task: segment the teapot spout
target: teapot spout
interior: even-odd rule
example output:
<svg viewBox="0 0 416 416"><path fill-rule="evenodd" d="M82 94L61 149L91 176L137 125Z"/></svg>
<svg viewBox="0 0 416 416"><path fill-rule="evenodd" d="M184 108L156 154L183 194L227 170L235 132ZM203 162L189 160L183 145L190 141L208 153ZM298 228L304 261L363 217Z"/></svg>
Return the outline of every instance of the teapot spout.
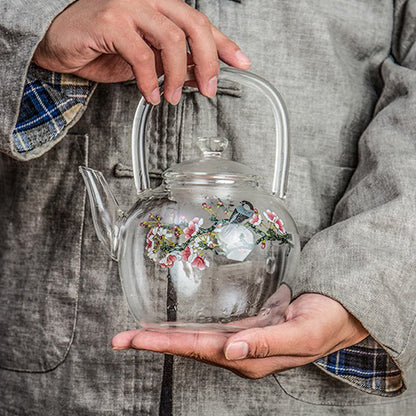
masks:
<svg viewBox="0 0 416 416"><path fill-rule="evenodd" d="M98 238L105 247L114 260L118 261L118 247L120 226L124 217L124 214L110 189L108 184L101 172L92 169L81 165L79 168L86 186L89 198L94 227Z"/></svg>

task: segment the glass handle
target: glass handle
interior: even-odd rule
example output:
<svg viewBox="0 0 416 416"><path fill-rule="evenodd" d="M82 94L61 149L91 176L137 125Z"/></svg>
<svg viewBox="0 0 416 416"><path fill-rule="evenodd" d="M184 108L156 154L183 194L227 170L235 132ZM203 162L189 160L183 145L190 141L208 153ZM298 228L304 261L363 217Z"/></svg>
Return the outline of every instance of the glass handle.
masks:
<svg viewBox="0 0 416 416"><path fill-rule="evenodd" d="M268 99L271 104L275 121L276 135L274 172L273 171L272 193L283 199L285 198L286 193L289 165L289 131L287 111L283 100L279 92L267 81L260 77L249 72L233 68L221 68L219 75L219 79L237 82L243 85L256 89L264 94ZM138 194L150 188L150 183L147 163L145 151L145 131L149 112L153 106L141 98L138 105L133 122L132 135L132 160L135 184ZM163 76L159 81L161 87L163 87Z"/></svg>

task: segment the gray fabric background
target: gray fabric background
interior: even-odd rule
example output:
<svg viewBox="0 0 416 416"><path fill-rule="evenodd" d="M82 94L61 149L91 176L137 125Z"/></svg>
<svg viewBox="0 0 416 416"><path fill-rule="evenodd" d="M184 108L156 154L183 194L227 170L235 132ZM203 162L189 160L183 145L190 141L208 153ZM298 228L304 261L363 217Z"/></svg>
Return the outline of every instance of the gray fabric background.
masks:
<svg viewBox="0 0 416 416"><path fill-rule="evenodd" d="M416 1L360 0L283 0L257 1L203 0L196 4L221 30L235 40L253 61L252 71L272 81L284 96L290 113L292 152L287 205L299 226L304 249L297 280L290 282L295 295L307 291L323 293L341 301L389 351L402 368L409 389L400 397L388 399L365 394L333 378L310 365L256 381L243 380L229 372L181 358L174 358L173 381L173 409L175 415L241 415L272 414L309 415L414 414L416 391L414 365L416 345L414 325L415 313L415 205L416 55ZM130 206L136 197L130 171L129 133L138 93L133 84L99 85L82 119L59 144L39 158L25 163L14 161L5 154L0 156L0 370L1 386L0 413L7 415L158 415L163 356L145 352L114 352L108 347L113 334L135 326L122 294L115 263L110 260L96 238L85 202L85 191L76 167L83 162L103 172L124 208ZM154 184L169 164L194 156L191 137L216 134L230 138L229 157L257 168L267 188L271 183L273 131L270 112L258 95L243 89L241 96L225 92L211 101L189 92L176 108L163 105L154 110L149 143L150 167ZM26 69L33 50L54 16L68 3L39 1L30 12L19 0L0 5L2 43L0 79L0 135L2 150L10 154L9 137L15 121Z"/></svg>

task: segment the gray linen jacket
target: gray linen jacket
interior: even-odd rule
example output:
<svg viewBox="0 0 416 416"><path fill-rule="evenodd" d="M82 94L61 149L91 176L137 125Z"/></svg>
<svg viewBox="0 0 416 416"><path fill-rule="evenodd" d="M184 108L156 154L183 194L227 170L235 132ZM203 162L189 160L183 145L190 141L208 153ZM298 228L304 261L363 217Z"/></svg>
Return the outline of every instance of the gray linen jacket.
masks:
<svg viewBox="0 0 416 416"><path fill-rule="evenodd" d="M116 332L136 326L126 306L117 276L117 267L98 244L86 206L85 191L76 167L84 163L102 171L125 208L135 200L128 136L138 96L135 84L99 85L80 121L66 135L31 152L17 153L10 136L16 123L26 72L35 48L51 22L72 0L38 1L36 5L17 0L0 4L0 174L0 378L1 382L0 411L1 415L165 415L161 401L161 384L170 380L173 415L316 415L413 414L416 405L415 340L416 261L414 251L416 236L415 208L416 148L416 0L267 0L203 0L190 3L208 15L215 25L237 42L253 61L252 71L272 81L284 96L290 113L292 149L287 206L297 222L304 247L297 277L290 285L295 296L305 292L318 292L338 300L355 315L398 363L408 388L401 396L386 398L364 393L310 365L255 381L242 379L225 370L177 357L173 358L173 372L165 372L163 356L145 352L113 353L108 344ZM153 181L157 183L163 170L173 163L195 154L191 137L216 134L230 138L229 156L258 169L267 188L271 183L270 171L273 162L271 113L259 96L245 90L233 93L222 90L212 102L188 92L177 107L162 105L154 111L148 152Z"/></svg>

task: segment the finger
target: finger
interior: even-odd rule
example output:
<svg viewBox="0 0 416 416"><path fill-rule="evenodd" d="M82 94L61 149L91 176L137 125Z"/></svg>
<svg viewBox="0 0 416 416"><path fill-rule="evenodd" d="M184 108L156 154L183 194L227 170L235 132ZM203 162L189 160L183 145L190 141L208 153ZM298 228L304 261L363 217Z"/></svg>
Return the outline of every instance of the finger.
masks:
<svg viewBox="0 0 416 416"><path fill-rule="evenodd" d="M187 333L167 332L145 331L141 331L134 336L131 342L131 347L137 349L177 355L197 359L205 362L209 362L218 364L221 360L225 361L223 357L223 350L225 342L227 338L225 334Z"/></svg>
<svg viewBox="0 0 416 416"><path fill-rule="evenodd" d="M163 68L163 64L161 55L159 50L156 49L150 45L155 57L155 64L157 76L159 77L164 74Z"/></svg>
<svg viewBox="0 0 416 416"><path fill-rule="evenodd" d="M231 361L226 359L223 352L225 343L227 339L227 335L216 333L207 334L201 333L174 333L139 330L134 334L132 330L125 333L125 342L131 335L135 335L131 341L131 347L141 350L146 350L161 353L176 355L197 360L227 369L244 378L257 379L276 372L282 371L311 362L311 359L304 357L294 357L290 356L272 357Z"/></svg>
<svg viewBox="0 0 416 416"><path fill-rule="evenodd" d="M113 337L112 341L111 342L111 346L113 349L122 350L131 348L131 343L134 337L144 330L142 329L133 329L135 330L125 331L120 333Z"/></svg>
<svg viewBox="0 0 416 416"><path fill-rule="evenodd" d="M232 360L237 360L247 358L259 358L284 355L308 357L318 354L318 350L319 336L312 336L301 320L292 320L276 325L260 328L253 328L242 331L232 336L227 340L224 351L227 359Z"/></svg>
<svg viewBox="0 0 416 416"><path fill-rule="evenodd" d="M156 71L155 60L155 56L151 49L141 37L133 30L128 30L117 37L114 42L114 45L118 53L130 64L135 75L138 88L147 101L154 105L158 104L160 101L160 95Z"/></svg>
<svg viewBox="0 0 416 416"><path fill-rule="evenodd" d="M237 44L232 41L213 25L211 25L211 29L216 45L219 57L222 61L234 67L242 69L246 69L250 68L251 64L250 60L241 50Z"/></svg>
<svg viewBox="0 0 416 416"><path fill-rule="evenodd" d="M155 48L160 51L165 76L164 85L164 95L166 100L173 104L177 104L180 99L183 85L185 80L187 59L186 37L184 32L174 23L162 14L151 8L141 8L140 14L133 7L132 11L135 15L135 21L137 25L137 29L142 33L146 41L150 43Z"/></svg>
<svg viewBox="0 0 416 416"><path fill-rule="evenodd" d="M211 29L211 25L209 19L202 13L187 5L181 0L173 0L168 2L161 2L158 6L160 11L184 31L187 37L189 46L192 53L193 61L195 66L194 70L199 89L202 94L208 97L213 97L216 93L219 68L219 61L215 41Z"/></svg>

